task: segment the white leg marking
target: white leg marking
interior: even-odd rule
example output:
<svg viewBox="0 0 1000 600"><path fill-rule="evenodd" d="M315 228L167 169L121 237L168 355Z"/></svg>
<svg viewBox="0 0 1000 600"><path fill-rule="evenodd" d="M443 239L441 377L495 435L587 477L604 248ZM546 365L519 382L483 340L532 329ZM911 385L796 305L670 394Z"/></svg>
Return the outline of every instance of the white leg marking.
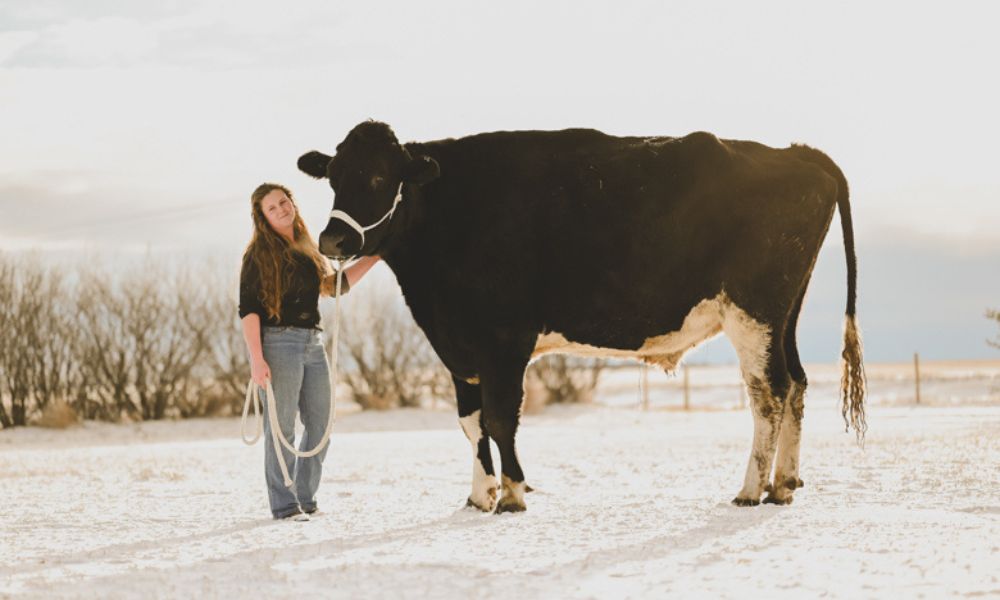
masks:
<svg viewBox="0 0 1000 600"><path fill-rule="evenodd" d="M769 355L770 331L769 327L755 320L744 311L732 303L728 303L724 310L723 329L737 351L744 380L747 385L754 422L754 438L743 486L736 499L737 504L758 504L770 474L781 418L780 412L782 404L781 400L774 398L766 379L766 366Z"/></svg>
<svg viewBox="0 0 1000 600"><path fill-rule="evenodd" d="M790 502L794 491L799 486L799 464L801 433L801 421L803 414L804 396L804 389L797 383L793 382L785 406L779 435L774 477L771 495L774 501L784 504Z"/></svg>
<svg viewBox="0 0 1000 600"><path fill-rule="evenodd" d="M459 419L461 427L472 445L473 457L472 491L469 498L470 502L482 510L488 512L493 510L497 494L497 482L495 476L487 474L478 456L478 447L483 436L480 421L481 410L477 410L473 413Z"/></svg>
<svg viewBox="0 0 1000 600"><path fill-rule="evenodd" d="M763 380L769 355L770 328L754 319L744 311L727 300L723 313L723 330L733 345L738 355L744 379L755 378Z"/></svg>
<svg viewBox="0 0 1000 600"><path fill-rule="evenodd" d="M770 390L766 389L760 392L760 397L754 398L752 409L754 417L754 439L743 486L737 496L738 500L748 500L755 504L759 501L769 478L773 460L780 423L780 415L777 419L764 416L763 411L767 410L763 406L780 406L770 394Z"/></svg>

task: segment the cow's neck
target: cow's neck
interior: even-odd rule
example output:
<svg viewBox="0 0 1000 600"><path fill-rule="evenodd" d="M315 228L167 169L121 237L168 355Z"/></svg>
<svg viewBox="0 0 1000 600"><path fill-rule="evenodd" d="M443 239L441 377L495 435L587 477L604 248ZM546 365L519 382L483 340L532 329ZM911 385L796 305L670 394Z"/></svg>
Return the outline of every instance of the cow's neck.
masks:
<svg viewBox="0 0 1000 600"><path fill-rule="evenodd" d="M435 261L433 257L426 256L423 250L430 246L429 241L407 230L405 242L392 245L382 254L383 260L393 272L414 319L430 339L432 333L428 330L433 312L433 294L435 286Z"/></svg>
<svg viewBox="0 0 1000 600"><path fill-rule="evenodd" d="M397 217L401 217L395 225L391 241L380 252L383 259L396 274L401 286L412 272L427 268L427 260L426 251L432 247L426 222L426 209L424 195L419 188L406 190L402 208Z"/></svg>
<svg viewBox="0 0 1000 600"><path fill-rule="evenodd" d="M445 216L434 214L435 204L423 186L404 185L404 196L394 220L391 241L380 252L384 261L393 271L411 309L418 322L429 307L429 299L432 291L434 275L439 257L435 253L435 231L441 233L439 229L430 226L433 219ZM431 155L421 144L406 144L407 148L413 156Z"/></svg>
<svg viewBox="0 0 1000 600"><path fill-rule="evenodd" d="M414 249L427 247L420 242L424 234L429 206L425 199L425 193L421 186L405 183L402 187L402 199L393 220L389 222L385 244L378 250L383 259L396 271L394 264L402 266L409 263L403 258L410 254L420 253ZM416 148L417 144L406 144L407 149L415 156L423 152Z"/></svg>

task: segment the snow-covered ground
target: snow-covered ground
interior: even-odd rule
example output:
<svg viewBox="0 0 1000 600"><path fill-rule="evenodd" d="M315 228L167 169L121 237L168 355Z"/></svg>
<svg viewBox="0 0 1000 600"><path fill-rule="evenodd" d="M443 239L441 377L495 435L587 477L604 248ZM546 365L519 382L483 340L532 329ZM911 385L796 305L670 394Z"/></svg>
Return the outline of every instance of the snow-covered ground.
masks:
<svg viewBox="0 0 1000 600"><path fill-rule="evenodd" d="M337 424L319 498L322 515L307 523L270 521L263 482L263 445L243 446L235 419L117 425L90 423L63 432L30 428L0 432L0 597L148 598L153 597L539 597L925 597L1000 596L1000 401L913 407L876 397L870 408L870 430L864 451L845 432L832 396L813 392L807 399L801 470L805 484L790 507L735 508L729 502L739 489L748 456L752 425L747 410L647 411L619 406L554 407L524 418L519 437L521 458L531 486L526 514L486 515L463 508L471 477L471 451L450 409L344 415Z"/></svg>

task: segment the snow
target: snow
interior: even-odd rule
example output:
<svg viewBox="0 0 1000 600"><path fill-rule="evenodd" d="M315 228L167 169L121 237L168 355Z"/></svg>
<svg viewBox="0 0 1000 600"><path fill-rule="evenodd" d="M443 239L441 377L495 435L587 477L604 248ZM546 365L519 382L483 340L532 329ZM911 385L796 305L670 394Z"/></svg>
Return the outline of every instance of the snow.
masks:
<svg viewBox="0 0 1000 600"><path fill-rule="evenodd" d="M324 597L460 597L504 594L527 598L654 597L927 597L1000 595L1000 401L987 386L992 403L904 406L891 399L871 403L867 446L860 450L844 429L832 396L811 393L807 399L802 452L802 488L791 506L733 507L729 502L741 486L753 424L748 410L641 411L629 406L554 407L523 418L518 449L533 492L527 495L528 512L492 516L463 508L471 483L472 453L451 410L409 410L341 415L334 433L319 498L322 514L308 523L270 521L263 481L263 445L243 446L235 418L117 425L90 423L62 432L29 428L0 431L0 598L286 597L312 593Z"/></svg>

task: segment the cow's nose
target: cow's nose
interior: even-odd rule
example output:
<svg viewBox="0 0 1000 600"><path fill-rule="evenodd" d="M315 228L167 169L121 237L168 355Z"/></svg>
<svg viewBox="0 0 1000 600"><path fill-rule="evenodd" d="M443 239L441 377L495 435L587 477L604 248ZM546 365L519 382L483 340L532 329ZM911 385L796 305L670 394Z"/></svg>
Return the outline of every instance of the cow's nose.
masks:
<svg viewBox="0 0 1000 600"><path fill-rule="evenodd" d="M324 233L320 235L319 244L320 252L325 256L332 258L340 258L342 255L341 245L345 238L345 236L341 234L330 234Z"/></svg>

